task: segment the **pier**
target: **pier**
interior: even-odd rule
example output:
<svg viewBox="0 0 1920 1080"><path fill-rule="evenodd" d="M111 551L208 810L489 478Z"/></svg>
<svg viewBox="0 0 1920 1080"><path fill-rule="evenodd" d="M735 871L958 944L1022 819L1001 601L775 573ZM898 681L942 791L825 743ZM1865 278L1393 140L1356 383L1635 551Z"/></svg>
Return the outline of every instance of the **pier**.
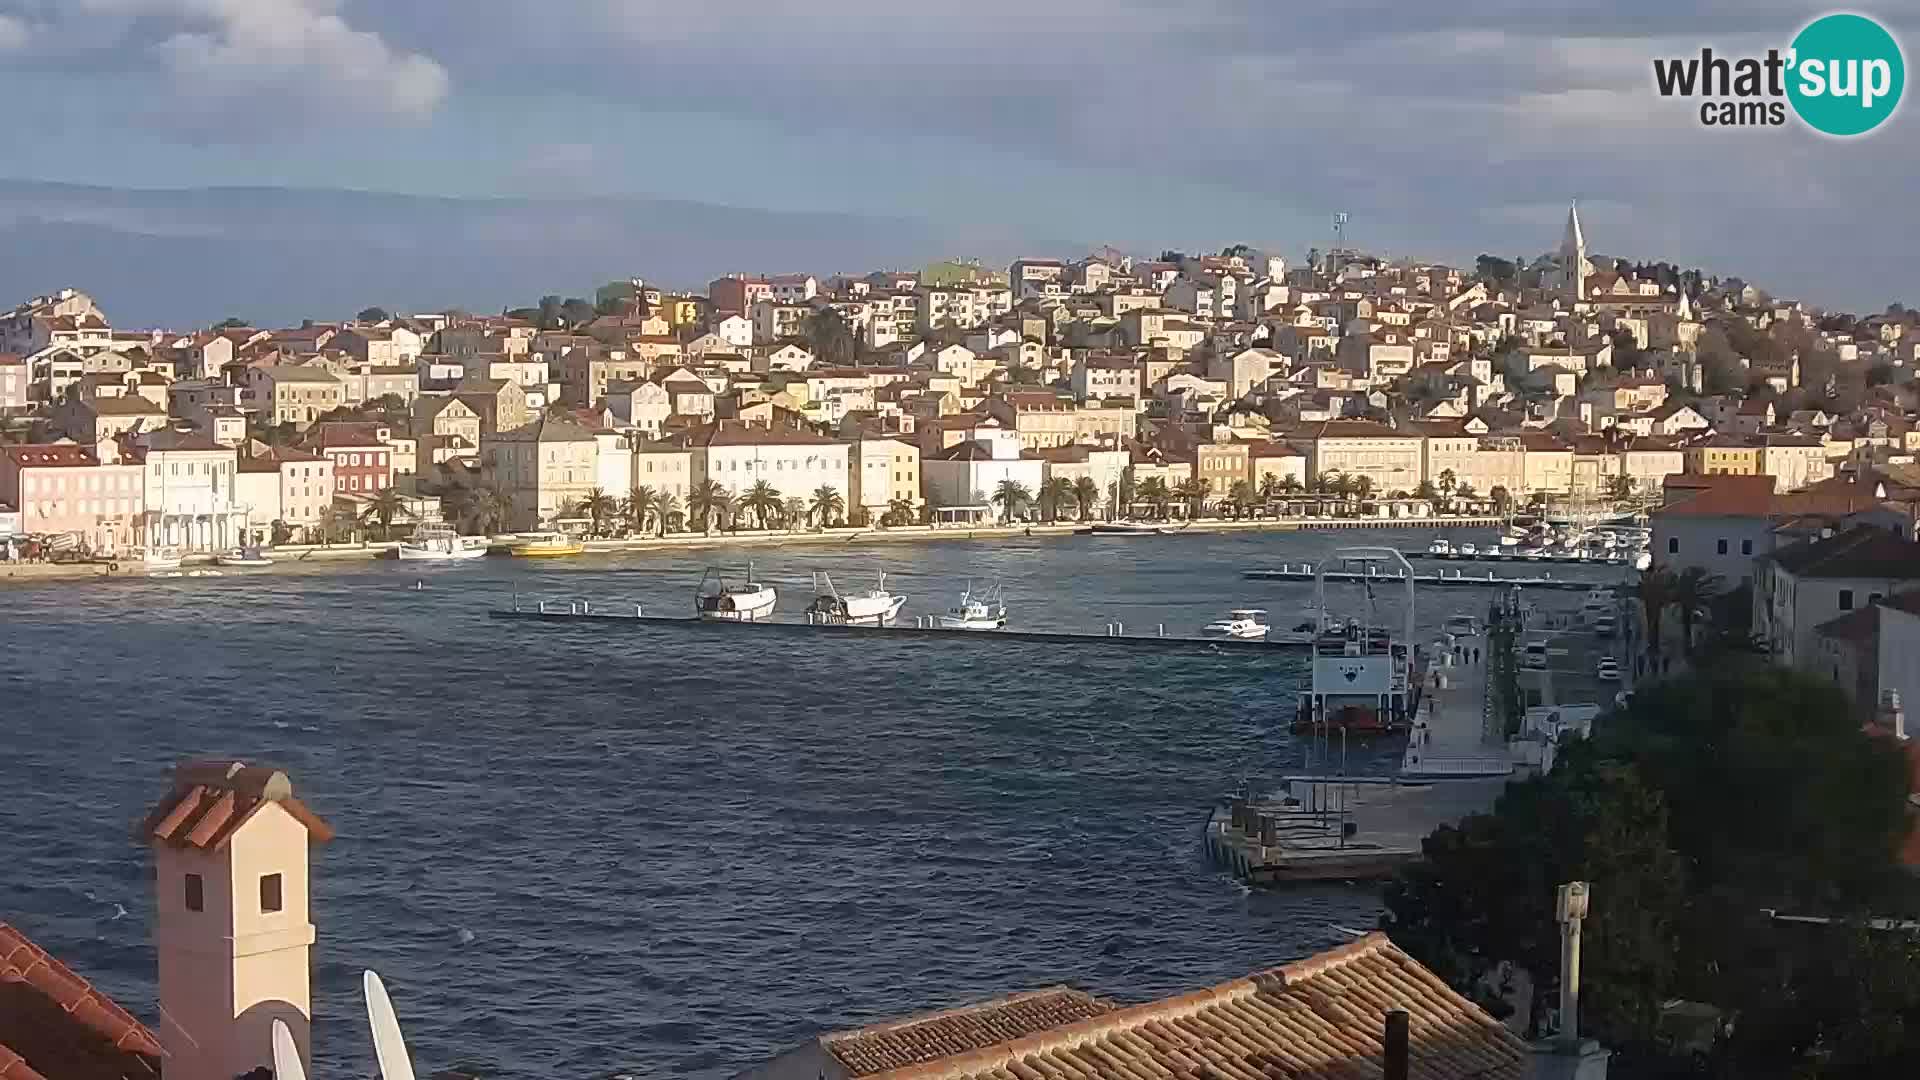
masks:
<svg viewBox="0 0 1920 1080"><path fill-rule="evenodd" d="M1307 643L1168 635L1164 623L1141 627L1145 632L1130 631L1130 623L1106 623L1101 633L1000 630L966 630L941 628L933 617L923 617L912 625L881 626L775 621L738 622L646 613L645 605L543 600L528 608L516 601L513 607L488 611L491 618L542 623L588 624L598 628L654 629L726 634L791 634L841 640L856 638L910 639L973 642L985 645L1010 643L1107 646L1175 651L1276 653L1306 651Z"/></svg>
<svg viewBox="0 0 1920 1080"><path fill-rule="evenodd" d="M1443 570L1437 574L1413 574L1413 582L1420 586L1589 590L1606 582L1552 577L1551 573L1520 577L1504 577L1491 570L1481 574L1458 570L1448 573ZM1283 564L1277 568L1254 568L1241 571L1244 579L1254 580L1312 581L1316 577L1313 564L1298 564ZM1353 571L1328 571L1324 576L1326 581L1351 583L1368 582L1385 585L1400 585L1406 582L1403 572L1381 573ZM1587 563L1598 568L1607 564Z"/></svg>
<svg viewBox="0 0 1920 1080"><path fill-rule="evenodd" d="M1487 685L1488 635L1482 634L1448 640L1432 655L1423 680L1423 695L1397 776L1369 778L1316 774L1284 777L1282 790L1273 796L1238 795L1213 809L1205 828L1204 846L1214 860L1250 884L1273 885L1292 882L1373 880L1390 876L1401 866L1420 857L1422 840L1437 827L1489 809L1516 768Z"/></svg>
<svg viewBox="0 0 1920 1080"><path fill-rule="evenodd" d="M1468 555L1457 552L1403 551L1404 556L1411 560L1431 560L1460 562L1537 563L1626 568L1631 568L1631 562L1627 556L1594 557L1571 552L1546 554L1522 554L1517 551L1503 548L1487 548Z"/></svg>

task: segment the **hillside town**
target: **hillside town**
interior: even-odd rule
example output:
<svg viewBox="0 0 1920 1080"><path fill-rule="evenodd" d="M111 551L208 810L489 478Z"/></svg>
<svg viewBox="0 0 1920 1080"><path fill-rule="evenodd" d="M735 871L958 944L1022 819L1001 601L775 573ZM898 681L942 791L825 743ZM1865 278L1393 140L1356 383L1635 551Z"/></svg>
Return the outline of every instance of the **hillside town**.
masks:
<svg viewBox="0 0 1920 1080"><path fill-rule="evenodd" d="M1388 261L1353 250L1313 251L1303 263L1239 245L1217 254L1016 259L1004 272L965 262L824 278L804 273L727 275L694 295L634 280L485 317L456 311L401 315L370 307L351 320L262 329L235 319L205 330L116 330L105 302L73 288L30 299L0 317L0 549L114 559L157 546L198 554L242 546L328 542L446 523L471 534L547 529L607 536L783 527L949 525L1097 518L1499 512L1545 498L1656 502L1674 474L1767 476L1776 494L1903 481L1920 446L1920 316L1898 307L1867 317L1821 311L1740 281L1591 255L1575 208L1556 252L1527 261L1483 256L1472 269Z"/></svg>

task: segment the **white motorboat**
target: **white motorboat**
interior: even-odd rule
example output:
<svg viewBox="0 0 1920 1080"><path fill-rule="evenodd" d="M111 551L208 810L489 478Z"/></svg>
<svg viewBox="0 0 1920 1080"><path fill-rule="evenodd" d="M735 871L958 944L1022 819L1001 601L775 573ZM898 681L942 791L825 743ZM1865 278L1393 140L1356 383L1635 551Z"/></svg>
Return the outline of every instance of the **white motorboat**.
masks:
<svg viewBox="0 0 1920 1080"><path fill-rule="evenodd" d="M1129 536L1166 534L1170 529L1150 523L1124 519L1107 522L1094 522L1083 531L1093 535L1118 535Z"/></svg>
<svg viewBox="0 0 1920 1080"><path fill-rule="evenodd" d="M976 593L969 588L961 593L960 602L939 617L939 628L947 630L988 631L1002 629L1007 623L1006 605L998 586L983 593Z"/></svg>
<svg viewBox="0 0 1920 1080"><path fill-rule="evenodd" d="M1461 543L1457 550L1460 555L1469 557L1476 556L1479 552L1477 546L1471 542Z"/></svg>
<svg viewBox="0 0 1920 1080"><path fill-rule="evenodd" d="M1449 555L1454 553L1454 546L1447 540L1443 538L1432 541L1427 550L1427 554L1438 555Z"/></svg>
<svg viewBox="0 0 1920 1080"><path fill-rule="evenodd" d="M748 622L765 620L771 617L778 595L773 587L754 580L753 567L749 562L745 581L728 581L723 572L710 567L704 574L695 596L695 614L701 620Z"/></svg>
<svg viewBox="0 0 1920 1080"><path fill-rule="evenodd" d="M1205 624L1199 632L1206 637L1221 637L1254 640L1261 640L1267 637L1271 628L1264 620L1266 612L1262 609L1236 609L1229 612L1228 616Z"/></svg>
<svg viewBox="0 0 1920 1080"><path fill-rule="evenodd" d="M828 574L819 571L815 576L815 598L807 610L809 621L838 625L887 625L895 620L907 597L886 591L883 571L875 588L861 592L843 594L838 591Z"/></svg>
<svg viewBox="0 0 1920 1080"><path fill-rule="evenodd" d="M412 561L434 561L467 560L486 556L489 544L486 538L461 536L451 529L443 527L422 528L395 549L397 559Z"/></svg>
<svg viewBox="0 0 1920 1080"><path fill-rule="evenodd" d="M256 545L231 549L216 555L215 562L221 566L258 567L273 565L274 560L263 553L262 549Z"/></svg>
<svg viewBox="0 0 1920 1080"><path fill-rule="evenodd" d="M182 565L182 554L179 549L167 547L155 547L141 550L134 562L148 572L177 570Z"/></svg>

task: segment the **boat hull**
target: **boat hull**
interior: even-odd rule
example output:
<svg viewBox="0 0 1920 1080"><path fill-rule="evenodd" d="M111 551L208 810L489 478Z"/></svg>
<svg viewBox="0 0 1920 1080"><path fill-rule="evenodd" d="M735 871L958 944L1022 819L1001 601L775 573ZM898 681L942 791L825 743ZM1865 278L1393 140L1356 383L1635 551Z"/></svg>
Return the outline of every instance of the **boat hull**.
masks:
<svg viewBox="0 0 1920 1080"><path fill-rule="evenodd" d="M1252 629L1220 630L1204 628L1200 631L1201 637L1232 640L1263 640L1269 637L1270 627L1263 626Z"/></svg>
<svg viewBox="0 0 1920 1080"><path fill-rule="evenodd" d="M216 556L215 563L220 566L229 567L262 567L274 565L274 560L266 557L252 557Z"/></svg>
<svg viewBox="0 0 1920 1080"><path fill-rule="evenodd" d="M943 615L939 619L939 627L944 630L975 631L992 631L1002 629L1006 624L1005 615L981 618L963 618Z"/></svg>
<svg viewBox="0 0 1920 1080"><path fill-rule="evenodd" d="M771 617L777 602L777 597L770 589L763 597L754 597L750 599L736 599L734 604L724 607L701 605L696 608L696 616L703 621L729 622L745 622L762 621Z"/></svg>
<svg viewBox="0 0 1920 1080"><path fill-rule="evenodd" d="M488 553L486 547L466 547L449 550L426 550L412 549L402 546L396 550L397 558L403 561L462 561L484 557Z"/></svg>
<svg viewBox="0 0 1920 1080"><path fill-rule="evenodd" d="M895 620L906 600L905 595L891 595L884 598L854 597L815 606L809 609L811 615L819 621L834 625L885 625Z"/></svg>
<svg viewBox="0 0 1920 1080"><path fill-rule="evenodd" d="M510 549L510 554L515 557L524 558L548 558L572 556L582 554L585 550L583 545L566 545L549 547L518 547Z"/></svg>

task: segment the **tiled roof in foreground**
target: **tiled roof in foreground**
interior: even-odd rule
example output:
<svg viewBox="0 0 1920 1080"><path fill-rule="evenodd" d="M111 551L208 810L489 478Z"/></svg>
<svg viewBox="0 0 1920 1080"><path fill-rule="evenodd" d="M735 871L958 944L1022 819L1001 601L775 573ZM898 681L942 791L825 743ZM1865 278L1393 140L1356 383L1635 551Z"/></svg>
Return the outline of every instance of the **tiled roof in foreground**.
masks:
<svg viewBox="0 0 1920 1080"><path fill-rule="evenodd" d="M1410 1015L1410 1075L1421 1080L1520 1080L1528 1070L1527 1044L1376 932L1323 954L1180 997L1114 1010L1001 1042L867 1076L866 1080L1066 1080L1211 1078L1215 1080L1328 1080L1379 1075L1387 1011L1404 1008Z"/></svg>
<svg viewBox="0 0 1920 1080"><path fill-rule="evenodd" d="M863 1077L941 1059L1102 1015L1112 1010L1111 1004L1064 987L1009 996L958 1008L835 1034L822 1039L823 1049L845 1067L851 1077Z"/></svg>
<svg viewBox="0 0 1920 1080"><path fill-rule="evenodd" d="M0 1080L146 1080L160 1076L161 1048L153 1033L113 1001L12 927L0 921Z"/></svg>

